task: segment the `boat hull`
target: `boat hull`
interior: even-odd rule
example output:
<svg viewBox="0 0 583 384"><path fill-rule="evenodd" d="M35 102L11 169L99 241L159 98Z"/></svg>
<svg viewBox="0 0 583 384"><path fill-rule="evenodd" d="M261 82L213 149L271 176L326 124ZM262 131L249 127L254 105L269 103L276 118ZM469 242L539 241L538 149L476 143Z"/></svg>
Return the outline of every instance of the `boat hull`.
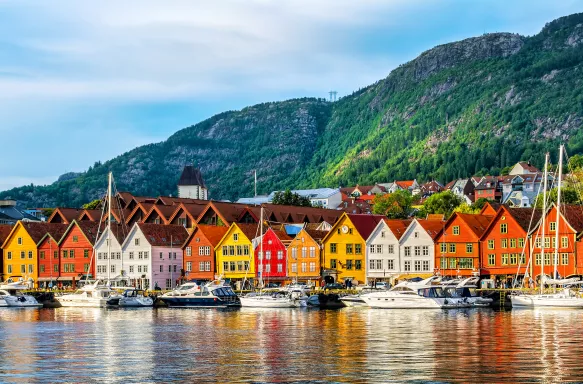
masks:
<svg viewBox="0 0 583 384"><path fill-rule="evenodd" d="M5 302L7 307L14 308L42 308L43 304L39 303L34 297L30 296L8 296L10 297L5 297L3 301Z"/></svg>
<svg viewBox="0 0 583 384"><path fill-rule="evenodd" d="M291 300L275 298L263 298L249 297L251 298L244 297L240 298L242 308L243 307L248 307L271 308L295 308L301 306L300 302L295 300Z"/></svg>
<svg viewBox="0 0 583 384"><path fill-rule="evenodd" d="M106 307L108 300L107 298L91 299L93 298L75 298L55 297L55 301L59 303L61 307L86 307L97 308Z"/></svg>
<svg viewBox="0 0 583 384"><path fill-rule="evenodd" d="M583 298L573 297L561 295L513 295L511 298L512 307L517 308L583 308Z"/></svg>
<svg viewBox="0 0 583 384"><path fill-rule="evenodd" d="M146 298L121 298L118 303L118 306L122 308L131 308L148 307L152 307L154 303L152 299L148 297L144 297Z"/></svg>
<svg viewBox="0 0 583 384"><path fill-rule="evenodd" d="M181 308L217 308L240 307L241 303L238 301L222 301L212 297L208 298L202 297L161 297L160 299L164 302L170 307Z"/></svg>

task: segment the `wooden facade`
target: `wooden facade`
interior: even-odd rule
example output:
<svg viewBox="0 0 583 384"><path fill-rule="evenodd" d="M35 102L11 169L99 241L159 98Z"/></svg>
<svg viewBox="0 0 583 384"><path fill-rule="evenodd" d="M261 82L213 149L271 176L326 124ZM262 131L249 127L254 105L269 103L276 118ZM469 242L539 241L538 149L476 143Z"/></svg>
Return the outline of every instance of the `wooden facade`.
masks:
<svg viewBox="0 0 583 384"><path fill-rule="evenodd" d="M199 224L193 231L187 239L183 246L183 258L184 262L183 266L186 280L194 279L207 280L209 281L214 279L217 271L215 260L215 248L230 228L219 226L211 226Z"/></svg>
<svg viewBox="0 0 583 384"><path fill-rule="evenodd" d="M287 245L291 242L292 238L287 235L284 231L278 231L268 228L260 240L261 243L257 244L254 251L256 278L262 277L264 283L270 281L282 281L286 279L287 273ZM263 253L260 252L262 247Z"/></svg>

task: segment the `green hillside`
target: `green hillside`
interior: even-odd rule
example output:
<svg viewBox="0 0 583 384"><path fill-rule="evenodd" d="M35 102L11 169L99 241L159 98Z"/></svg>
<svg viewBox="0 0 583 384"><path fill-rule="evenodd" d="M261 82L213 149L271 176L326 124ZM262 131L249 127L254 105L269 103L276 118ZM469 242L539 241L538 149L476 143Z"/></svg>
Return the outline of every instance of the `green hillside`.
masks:
<svg viewBox="0 0 583 384"><path fill-rule="evenodd" d="M217 115L196 125L181 130L162 143L139 147L103 164L97 164L82 175L47 186L27 186L0 193L0 198L13 197L27 205L42 206L65 205L77 206L104 193L108 169L113 171L120 189L143 195L175 194L177 180L183 165L194 163L201 168L213 199L231 199L252 194L252 171L257 168L261 193L283 188L348 185L391 181L398 179L439 180L443 182L476 174L497 173L504 167L522 159L542 165L544 151L556 152L559 142L565 142L570 155L583 152L583 13L558 19L546 25L538 35L527 37L505 33L490 34L436 47L392 71L388 77L334 103L309 98L262 104Z"/></svg>

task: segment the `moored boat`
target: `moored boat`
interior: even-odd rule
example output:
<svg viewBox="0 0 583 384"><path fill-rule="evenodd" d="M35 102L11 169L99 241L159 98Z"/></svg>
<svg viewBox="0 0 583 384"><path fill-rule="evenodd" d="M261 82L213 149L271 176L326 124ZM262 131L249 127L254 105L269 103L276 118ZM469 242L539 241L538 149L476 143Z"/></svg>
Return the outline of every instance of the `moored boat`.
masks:
<svg viewBox="0 0 583 384"><path fill-rule="evenodd" d="M32 308L39 308L43 306L32 296L24 294L20 291L28 289L30 288L28 286L19 282L13 282L0 285L0 307Z"/></svg>
<svg viewBox="0 0 583 384"><path fill-rule="evenodd" d="M170 307L185 308L216 308L237 307L241 306L241 301L229 285L225 285L222 281L217 282L211 282L205 285L199 291L182 294L177 294L177 291L180 292L182 286L176 290L160 296L160 299Z"/></svg>
<svg viewBox="0 0 583 384"><path fill-rule="evenodd" d="M154 303L153 299L145 294L143 290L141 290L130 288L132 289L126 289L122 295L114 297L109 299L107 303L110 306L117 306L121 308L127 307L129 308L148 307L152 307Z"/></svg>
<svg viewBox="0 0 583 384"><path fill-rule="evenodd" d="M99 279L92 284L87 284L73 293L56 296L53 298L61 307L105 307L111 298L119 295L113 290L109 286L103 285Z"/></svg>

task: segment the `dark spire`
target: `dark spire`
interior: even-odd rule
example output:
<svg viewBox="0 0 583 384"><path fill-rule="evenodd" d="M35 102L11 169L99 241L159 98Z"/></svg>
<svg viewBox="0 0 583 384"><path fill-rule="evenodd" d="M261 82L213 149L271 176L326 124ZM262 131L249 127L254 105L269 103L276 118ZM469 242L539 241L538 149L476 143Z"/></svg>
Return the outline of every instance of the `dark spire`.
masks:
<svg viewBox="0 0 583 384"><path fill-rule="evenodd" d="M206 188L203 180L202 175L199 169L192 166L189 165L185 166L178 183L179 186L193 186L197 185Z"/></svg>

